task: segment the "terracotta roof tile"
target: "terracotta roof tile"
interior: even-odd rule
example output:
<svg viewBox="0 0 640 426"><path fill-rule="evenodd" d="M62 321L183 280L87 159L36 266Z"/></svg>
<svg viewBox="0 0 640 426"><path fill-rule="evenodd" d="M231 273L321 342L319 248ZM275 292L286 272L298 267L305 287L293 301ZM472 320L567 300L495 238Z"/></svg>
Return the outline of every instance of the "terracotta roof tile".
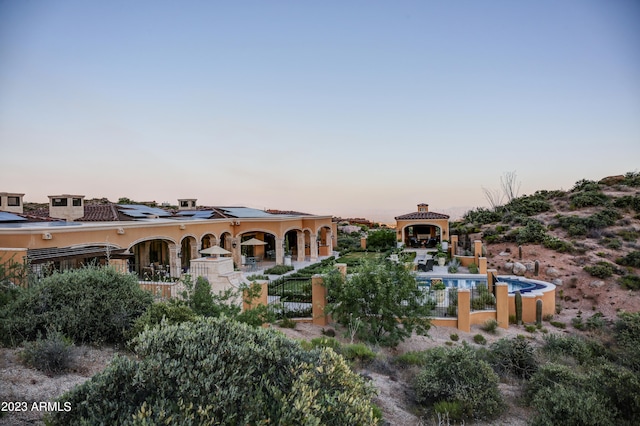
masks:
<svg viewBox="0 0 640 426"><path fill-rule="evenodd" d="M449 219L449 215L433 212L415 212L395 217L396 220L416 220L425 219L429 220L438 219Z"/></svg>

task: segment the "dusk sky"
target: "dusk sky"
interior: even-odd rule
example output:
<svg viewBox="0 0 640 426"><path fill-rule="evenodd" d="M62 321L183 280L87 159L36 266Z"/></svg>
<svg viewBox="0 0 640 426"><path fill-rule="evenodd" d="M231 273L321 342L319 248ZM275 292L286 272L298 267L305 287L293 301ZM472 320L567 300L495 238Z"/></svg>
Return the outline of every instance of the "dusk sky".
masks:
<svg viewBox="0 0 640 426"><path fill-rule="evenodd" d="M524 195L539 189L570 189L578 179L597 179L640 169L640 2L633 0L496 1L142 1L0 0L0 191L25 193L25 202L47 202L47 195L70 194L176 203L178 198L197 198L200 205L239 205L389 221L395 216L414 211L419 202L429 203L431 210L445 213L488 204L481 188L498 188L502 174L515 170Z"/></svg>

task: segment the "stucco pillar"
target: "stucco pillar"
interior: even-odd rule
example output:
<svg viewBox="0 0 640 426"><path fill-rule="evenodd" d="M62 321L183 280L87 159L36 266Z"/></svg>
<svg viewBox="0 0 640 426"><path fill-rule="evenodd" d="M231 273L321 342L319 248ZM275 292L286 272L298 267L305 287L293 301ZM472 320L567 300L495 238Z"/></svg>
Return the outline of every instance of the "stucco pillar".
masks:
<svg viewBox="0 0 640 426"><path fill-rule="evenodd" d="M238 237L234 237L230 239L230 246L231 244L230 250L232 253L232 257L235 264L239 269L242 265L241 250L240 238ZM234 247L235 244L235 249Z"/></svg>
<svg viewBox="0 0 640 426"><path fill-rule="evenodd" d="M495 283L496 307L496 320L501 328L507 329L509 325L509 308L508 285L505 283Z"/></svg>
<svg viewBox="0 0 640 426"><path fill-rule="evenodd" d="M457 256L458 236L458 235L451 235L450 238L450 245L449 249L452 259L456 254Z"/></svg>
<svg viewBox="0 0 640 426"><path fill-rule="evenodd" d="M243 290L243 311L249 310L261 305L268 305L268 281L255 281L261 288L260 293L255 298L251 299L249 298L248 289Z"/></svg>
<svg viewBox="0 0 640 426"><path fill-rule="evenodd" d="M318 257L318 253L317 236L312 234L310 237L310 260L313 262L317 261Z"/></svg>
<svg viewBox="0 0 640 426"><path fill-rule="evenodd" d="M312 322L314 325L325 326L329 324L329 317L325 313L325 309L327 302L327 289L324 285L322 275L317 274L312 277Z"/></svg>
<svg viewBox="0 0 640 426"><path fill-rule="evenodd" d="M476 265L479 265L479 257L482 256L482 241L478 240L475 240L474 243L474 256Z"/></svg>
<svg viewBox="0 0 640 426"><path fill-rule="evenodd" d="M479 271L477 271L481 274L486 274L487 272L487 258L485 257L479 257L478 260L478 267Z"/></svg>
<svg viewBox="0 0 640 426"><path fill-rule="evenodd" d="M302 263L305 259L305 243L304 232L302 231L296 231L297 240L296 245L297 243L297 261Z"/></svg>
<svg viewBox="0 0 640 426"><path fill-rule="evenodd" d="M182 272L181 265L181 259L178 253L178 246L173 243L168 243L169 253L170 271L171 277L175 278L179 278Z"/></svg>
<svg viewBox="0 0 640 426"><path fill-rule="evenodd" d="M279 265L283 264L284 259L284 238L277 238L276 236L275 241L275 261L277 265Z"/></svg>
<svg viewBox="0 0 640 426"><path fill-rule="evenodd" d="M495 285L494 277L498 276L497 275L497 270L495 269L489 269L486 271L487 277L487 281L488 291L493 294L494 283Z"/></svg>
<svg viewBox="0 0 640 426"><path fill-rule="evenodd" d="M201 257L199 250L200 243L196 240L193 244L190 240L190 249L191 247L190 260L195 259Z"/></svg>
<svg viewBox="0 0 640 426"><path fill-rule="evenodd" d="M360 240L360 244L362 249L366 249L367 247L367 238L365 237L361 237Z"/></svg>
<svg viewBox="0 0 640 426"><path fill-rule="evenodd" d="M470 289L458 289L458 329L466 332L470 332Z"/></svg>
<svg viewBox="0 0 640 426"><path fill-rule="evenodd" d="M341 274L343 278L346 278L347 272L347 264L345 263L337 263L333 266L335 266Z"/></svg>

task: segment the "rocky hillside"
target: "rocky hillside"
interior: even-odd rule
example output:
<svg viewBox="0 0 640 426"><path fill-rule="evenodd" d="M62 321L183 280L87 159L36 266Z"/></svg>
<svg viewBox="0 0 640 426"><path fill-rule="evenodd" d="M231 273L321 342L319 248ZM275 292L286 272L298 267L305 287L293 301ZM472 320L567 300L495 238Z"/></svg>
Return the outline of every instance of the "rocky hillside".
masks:
<svg viewBox="0 0 640 426"><path fill-rule="evenodd" d="M532 195L521 196L495 209L478 209L468 212L461 221L452 225L451 233L460 235L460 240L468 243L479 238L484 242L490 267L497 269L499 274L519 274L557 283L558 308L600 312L612 320L619 311L640 311L640 172L605 178L599 181L579 180L570 191L538 191Z"/></svg>

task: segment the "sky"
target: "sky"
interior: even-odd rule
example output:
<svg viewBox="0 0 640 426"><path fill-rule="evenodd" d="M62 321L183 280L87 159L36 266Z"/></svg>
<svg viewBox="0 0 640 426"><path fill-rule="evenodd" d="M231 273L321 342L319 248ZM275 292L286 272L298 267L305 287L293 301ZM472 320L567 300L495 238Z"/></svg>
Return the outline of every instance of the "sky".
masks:
<svg viewBox="0 0 640 426"><path fill-rule="evenodd" d="M522 196L543 189L570 189L576 181L640 171L640 3L634 0L339 1L91 0L0 0L0 191L24 193L26 202L47 202L47 195L78 194L88 197L176 203L178 198L198 198L198 205L241 205L392 222L395 216L415 211L418 203L429 203L431 211L458 215L468 209L488 205L482 188L496 190L504 173L515 172Z"/></svg>

